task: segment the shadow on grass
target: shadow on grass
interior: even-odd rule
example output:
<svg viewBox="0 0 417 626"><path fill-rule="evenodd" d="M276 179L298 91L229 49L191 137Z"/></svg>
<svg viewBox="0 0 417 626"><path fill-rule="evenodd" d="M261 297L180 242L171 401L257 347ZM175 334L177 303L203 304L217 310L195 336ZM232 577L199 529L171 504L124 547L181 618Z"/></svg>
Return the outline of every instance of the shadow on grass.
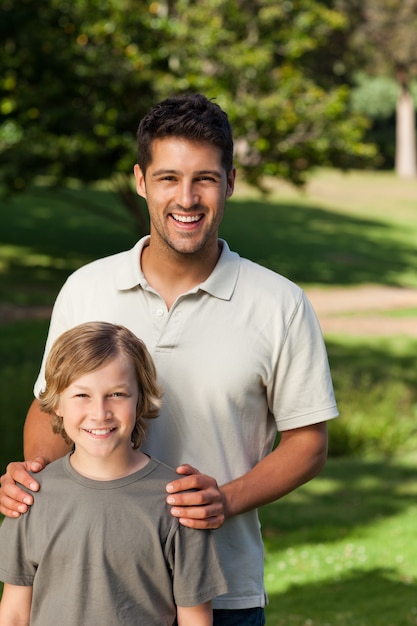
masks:
<svg viewBox="0 0 417 626"><path fill-rule="evenodd" d="M285 593L270 595L270 605L267 609L267 626L409 626L417 624L417 586L392 580L390 570L375 569L367 572L352 572L350 576L344 579L301 586L293 585Z"/></svg>
<svg viewBox="0 0 417 626"><path fill-rule="evenodd" d="M241 255L256 261L302 284L334 284L345 285L367 283L396 285L401 274L417 273L417 257L414 246L398 239L391 226L382 221L363 219L323 209L307 202L271 202L234 200L229 203L220 233Z"/></svg>
<svg viewBox="0 0 417 626"><path fill-rule="evenodd" d="M358 459L330 459L319 477L277 502L263 508L260 513L267 557L277 579L291 580L279 565L287 561L292 571L301 575L314 563L317 582L291 582L283 592L270 593L267 626L408 626L417 624L417 587L412 577L402 576L395 568L395 542L391 547L383 545L398 536L403 549L408 549L401 542L402 530L412 537L414 532L413 515L417 492L417 480L415 466L412 462L366 461ZM359 559L361 542L366 541L371 532L380 532L380 548L376 537L373 545L380 559L386 558L386 553L392 553L392 564L385 568L374 567L365 560L361 566L353 561ZM290 564L295 550L298 556L297 564ZM396 526L395 516L401 516L403 521ZM385 521L387 536L380 530ZM353 560L351 567L346 566L348 558ZM332 564L328 565L326 555L332 559ZM390 534L389 527L397 529ZM345 554L351 548L352 556ZM334 547L344 545L342 550Z"/></svg>
<svg viewBox="0 0 417 626"><path fill-rule="evenodd" d="M382 221L361 219L321 208L308 202L284 201L278 202L232 199L228 204L220 233L241 255L258 262L302 284L355 284L362 283L399 284L402 275L417 275L417 257L414 244L407 244L407 230L402 240L397 226L395 230ZM13 299L13 284L23 284L25 288L19 291L20 303L52 303L58 289L70 272L91 260L129 248L137 239L136 225L122 206L116 194L98 190L52 190L45 187L35 187L31 192L16 196L10 200L0 199L0 260L4 269L0 275L0 299L5 299L8 292Z"/></svg>
<svg viewBox="0 0 417 626"><path fill-rule="evenodd" d="M417 476L415 466L408 466L387 460L369 461L358 459L343 458L345 459L330 459L319 477L281 500L265 507L260 511L263 533L266 543L270 541L284 550L305 543L326 543L343 540L356 528L375 523L375 520L391 517L400 513L416 503L417 491Z"/></svg>
<svg viewBox="0 0 417 626"><path fill-rule="evenodd" d="M15 196L10 199L0 198L0 299L18 304L52 304L60 287L71 272L92 260L130 248L136 241L135 225L121 206L115 194L97 190L53 190L46 187L35 187L31 192ZM18 292L14 288L15 284L19 286Z"/></svg>

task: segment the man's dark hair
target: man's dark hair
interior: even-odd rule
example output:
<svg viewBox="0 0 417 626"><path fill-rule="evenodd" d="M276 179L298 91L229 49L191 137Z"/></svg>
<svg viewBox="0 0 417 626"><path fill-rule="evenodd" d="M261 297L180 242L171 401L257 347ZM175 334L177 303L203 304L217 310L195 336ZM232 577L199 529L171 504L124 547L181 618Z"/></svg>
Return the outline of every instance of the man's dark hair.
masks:
<svg viewBox="0 0 417 626"><path fill-rule="evenodd" d="M140 122L137 133L138 155L138 163L144 175L152 159L152 142L156 139L163 139L169 137L183 138L191 141L209 143L220 149L222 156L222 164L227 174L233 169L233 140L231 127L226 113L221 109L219 105L200 94L174 95L162 101L153 107L151 111Z"/></svg>

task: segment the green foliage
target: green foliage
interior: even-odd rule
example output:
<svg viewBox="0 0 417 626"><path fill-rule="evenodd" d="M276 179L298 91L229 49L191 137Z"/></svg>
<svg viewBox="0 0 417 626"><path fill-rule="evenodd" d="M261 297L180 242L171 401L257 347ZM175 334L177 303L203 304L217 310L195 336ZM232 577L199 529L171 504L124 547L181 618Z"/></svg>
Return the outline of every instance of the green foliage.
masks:
<svg viewBox="0 0 417 626"><path fill-rule="evenodd" d="M359 13L360 17L356 22L350 41L350 48L355 51L355 57L362 60L362 64L356 63L355 71L360 67L371 74L394 76L403 84L407 83L411 76L416 76L417 63L417 52L415 44L415 35L417 24L417 0L364 0L352 2L345 0L337 0L336 4L344 9L349 15L352 11L357 14L359 5Z"/></svg>
<svg viewBox="0 0 417 626"><path fill-rule="evenodd" d="M216 99L229 111L237 139L237 155L250 181L259 184L264 173L283 177L299 184L304 182L306 172L315 165L331 164L344 168L371 159L376 151L361 141L367 124L365 118L349 110L349 90L332 68L341 54L338 39L343 38L348 23L344 14L318 1L305 0L277 3L272 0L259 0L255 2L212 0L202 3L186 0L152 2L127 0L62 2L57 0L37 3L29 0L4 0L0 10L0 34L4 43L0 51L0 180L9 190L24 189L38 174L48 174L58 185L72 177L88 182L130 172L134 161L134 133L139 119L155 100L175 92L199 90ZM119 177L118 186L131 210L140 214L125 180Z"/></svg>
<svg viewBox="0 0 417 626"><path fill-rule="evenodd" d="M353 108L373 119L383 118L388 118L395 114L396 106L401 89L399 84L394 78L387 76L373 76L360 72L355 75L355 82L356 86L351 90L351 99ZM417 81L411 80L409 86L410 92L417 107Z"/></svg>
<svg viewBox="0 0 417 626"><path fill-rule="evenodd" d="M1 144L0 148L1 180L11 188L21 189L37 174L47 172L58 181L74 177L89 181L108 177L111 173L130 169L134 158L134 134L138 119L153 99L152 82L155 73L149 71L148 46L155 46L143 24L149 12L147 2L136 3L115 1L103 3L99 0L87 3L81 0L68 3L55 0L39 3L28 1L11 2L5 0L0 11L0 32L5 43L0 52L0 62L3 69L0 81ZM131 39L141 33L142 54L139 62ZM156 61L152 70L158 70Z"/></svg>
<svg viewBox="0 0 417 626"><path fill-rule="evenodd" d="M375 154L374 148L361 142L367 123L365 117L349 110L349 90L346 84L339 84L328 58L335 62L338 52L334 47L334 36L342 36L347 23L343 14L328 8L319 2L295 2L277 3L272 0L265 0L253 3L213 0L203 3L196 3L189 0L179 0L173 6L170 25L175 37L170 58L171 78L160 86L162 96L171 90L184 88L202 91L217 100L229 113L235 133L237 158L248 182L259 184L263 174L281 177L297 184L305 182L305 173L315 165L332 164L341 168L372 159ZM320 63L325 57L326 71L317 72ZM198 32L200 36L189 41L189 32Z"/></svg>

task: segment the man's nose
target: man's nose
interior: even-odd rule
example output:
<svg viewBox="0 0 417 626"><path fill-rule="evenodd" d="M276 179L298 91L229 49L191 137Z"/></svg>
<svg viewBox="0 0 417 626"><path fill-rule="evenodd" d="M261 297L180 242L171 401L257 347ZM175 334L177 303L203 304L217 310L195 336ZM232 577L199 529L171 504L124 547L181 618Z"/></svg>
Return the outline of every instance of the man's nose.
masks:
<svg viewBox="0 0 417 626"><path fill-rule="evenodd" d="M194 184L190 181L183 181L179 187L177 197L177 204L181 207L185 209L190 209L199 203L200 199L199 195L196 190Z"/></svg>

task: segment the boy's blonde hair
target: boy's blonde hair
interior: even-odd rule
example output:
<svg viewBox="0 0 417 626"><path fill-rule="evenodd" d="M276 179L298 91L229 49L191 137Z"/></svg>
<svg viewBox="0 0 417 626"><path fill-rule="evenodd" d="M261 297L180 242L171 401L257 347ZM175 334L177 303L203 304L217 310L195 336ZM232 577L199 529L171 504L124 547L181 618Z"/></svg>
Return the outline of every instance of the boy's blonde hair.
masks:
<svg viewBox="0 0 417 626"><path fill-rule="evenodd" d="M144 343L128 329L122 326L104 322L87 322L79 325L65 332L57 338L51 349L46 362L45 375L46 385L39 397L41 410L52 415L52 427L54 432L62 435L67 443L72 443L63 426L63 419L55 413L59 402L59 395L77 378L101 368L118 356L124 357L133 364L139 391L139 397L136 416L136 422L132 435L132 445L136 450L142 443L147 429L144 420L157 417L161 403L162 392L158 384L154 363Z"/></svg>

